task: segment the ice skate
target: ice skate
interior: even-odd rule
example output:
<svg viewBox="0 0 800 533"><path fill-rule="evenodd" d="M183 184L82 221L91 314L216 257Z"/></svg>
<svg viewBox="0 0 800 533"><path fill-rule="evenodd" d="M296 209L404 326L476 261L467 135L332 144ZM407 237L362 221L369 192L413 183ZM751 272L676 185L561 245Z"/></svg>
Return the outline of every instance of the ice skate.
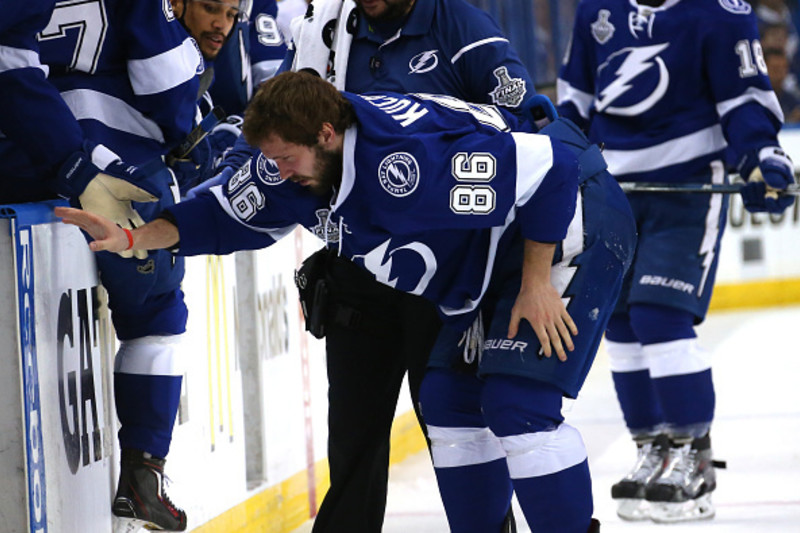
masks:
<svg viewBox="0 0 800 533"><path fill-rule="evenodd" d="M707 435L701 438L672 440L667 464L661 476L646 488L646 499L650 506L650 517L654 522L665 523L710 519L716 514L711 499L711 493L716 487L715 467L710 446L710 439Z"/></svg>
<svg viewBox="0 0 800 533"><path fill-rule="evenodd" d="M171 502L165 491L163 469L165 461L140 451L124 449L122 453L121 470L118 489L112 507L112 513L117 517L131 520L130 524L151 530L166 531L185 531L187 522L185 513Z"/></svg>
<svg viewBox="0 0 800 533"><path fill-rule="evenodd" d="M617 514L622 519L632 521L649 519L649 505L645 497L646 487L659 477L664 469L669 451L669 441L666 435L659 435L654 438L637 439L638 454L636 463L630 472L620 481L612 486L612 497L618 504Z"/></svg>

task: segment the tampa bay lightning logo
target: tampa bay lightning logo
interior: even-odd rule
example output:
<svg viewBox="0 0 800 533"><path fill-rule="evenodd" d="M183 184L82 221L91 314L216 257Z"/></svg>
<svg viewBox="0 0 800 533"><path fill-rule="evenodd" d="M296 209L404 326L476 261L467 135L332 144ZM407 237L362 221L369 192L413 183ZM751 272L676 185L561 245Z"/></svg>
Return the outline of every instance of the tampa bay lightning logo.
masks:
<svg viewBox="0 0 800 533"><path fill-rule="evenodd" d="M650 109L663 98L669 86L670 76L664 60L658 55L669 47L669 43L648 46L625 48L610 55L604 63L599 66L597 75L598 87L602 88L598 93L595 107L598 112L623 116L636 116Z"/></svg>
<svg viewBox="0 0 800 533"><path fill-rule="evenodd" d="M743 0L718 0L720 5L726 10L733 13L738 14L749 14L752 9L751 5L747 2Z"/></svg>
<svg viewBox="0 0 800 533"><path fill-rule="evenodd" d="M420 296L426 289L437 270L437 263L435 255L431 249L425 244L415 241L390 249L391 238L365 254L352 256L354 260L362 260L364 267L375 275L376 280L394 288ZM396 260L398 264L394 269L403 276L392 277L393 264Z"/></svg>
<svg viewBox="0 0 800 533"><path fill-rule="evenodd" d="M282 181L279 170L274 161L268 158L261 152L258 156L256 167L256 172L257 176L261 182L267 185L276 185L282 183Z"/></svg>
<svg viewBox="0 0 800 533"><path fill-rule="evenodd" d="M438 56L437 54L438 50L428 50L420 53L414 56L409 62L409 74L417 74L426 73L435 69L438 65Z"/></svg>
<svg viewBox="0 0 800 533"><path fill-rule="evenodd" d="M419 167L415 158L410 154L406 152L396 152L385 157L381 162L378 169L378 175L381 186L391 195L397 197L403 197L407 196L415 191L419 182Z"/></svg>

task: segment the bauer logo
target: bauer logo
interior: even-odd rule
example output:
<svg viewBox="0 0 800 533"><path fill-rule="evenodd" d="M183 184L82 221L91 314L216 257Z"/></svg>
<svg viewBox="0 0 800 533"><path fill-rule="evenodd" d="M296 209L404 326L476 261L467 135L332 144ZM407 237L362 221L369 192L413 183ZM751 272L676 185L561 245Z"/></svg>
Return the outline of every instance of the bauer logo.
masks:
<svg viewBox="0 0 800 533"><path fill-rule="evenodd" d="M398 197L404 197L409 195L415 191L419 182L419 168L416 159L410 154L406 152L398 152L389 155L382 160L379 166L378 173L380 183L384 190L393 196Z"/></svg>
<svg viewBox="0 0 800 533"><path fill-rule="evenodd" d="M276 185L282 183L282 181L278 167L273 160L266 157L263 153L259 153L256 168L257 176L261 182L267 185Z"/></svg>

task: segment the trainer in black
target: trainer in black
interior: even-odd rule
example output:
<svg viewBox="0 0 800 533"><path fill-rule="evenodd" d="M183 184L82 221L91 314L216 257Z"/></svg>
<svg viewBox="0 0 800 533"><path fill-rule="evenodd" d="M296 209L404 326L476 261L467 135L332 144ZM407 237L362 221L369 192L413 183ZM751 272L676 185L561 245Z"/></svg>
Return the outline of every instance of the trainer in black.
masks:
<svg viewBox="0 0 800 533"><path fill-rule="evenodd" d="M138 450L122 449L121 470L118 488L112 507L112 513L118 517L138 520L145 529L164 531L184 531L188 525L185 512L174 505L165 492L163 471L165 460Z"/></svg>
<svg viewBox="0 0 800 533"><path fill-rule="evenodd" d="M623 520L644 520L649 518L649 506L645 498L646 487L655 481L662 473L666 464L670 445L668 437L663 434L656 436L642 436L634 438L637 445L637 460L631 471L620 481L612 486L611 491L612 498L616 501L618 506L617 513Z"/></svg>

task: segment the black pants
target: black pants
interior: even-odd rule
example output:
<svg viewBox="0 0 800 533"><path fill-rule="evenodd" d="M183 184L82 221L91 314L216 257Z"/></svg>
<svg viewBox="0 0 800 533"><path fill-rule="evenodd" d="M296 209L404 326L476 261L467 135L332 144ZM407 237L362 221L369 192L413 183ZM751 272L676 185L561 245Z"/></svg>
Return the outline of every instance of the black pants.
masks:
<svg viewBox="0 0 800 533"><path fill-rule="evenodd" d="M344 313L350 320L329 320L326 335L327 365L329 385L329 424L328 457L330 469L330 488L323 500L313 527L313 533L380 533L383 524L386 501L389 463L390 434L397 401L404 375L408 371L411 396L420 425L424 430L419 411L418 396L428 357L440 328L440 321L433 305L422 298L400 292L377 282L367 273L347 260L337 258L331 261L328 275L332 308L339 306L357 314Z"/></svg>

